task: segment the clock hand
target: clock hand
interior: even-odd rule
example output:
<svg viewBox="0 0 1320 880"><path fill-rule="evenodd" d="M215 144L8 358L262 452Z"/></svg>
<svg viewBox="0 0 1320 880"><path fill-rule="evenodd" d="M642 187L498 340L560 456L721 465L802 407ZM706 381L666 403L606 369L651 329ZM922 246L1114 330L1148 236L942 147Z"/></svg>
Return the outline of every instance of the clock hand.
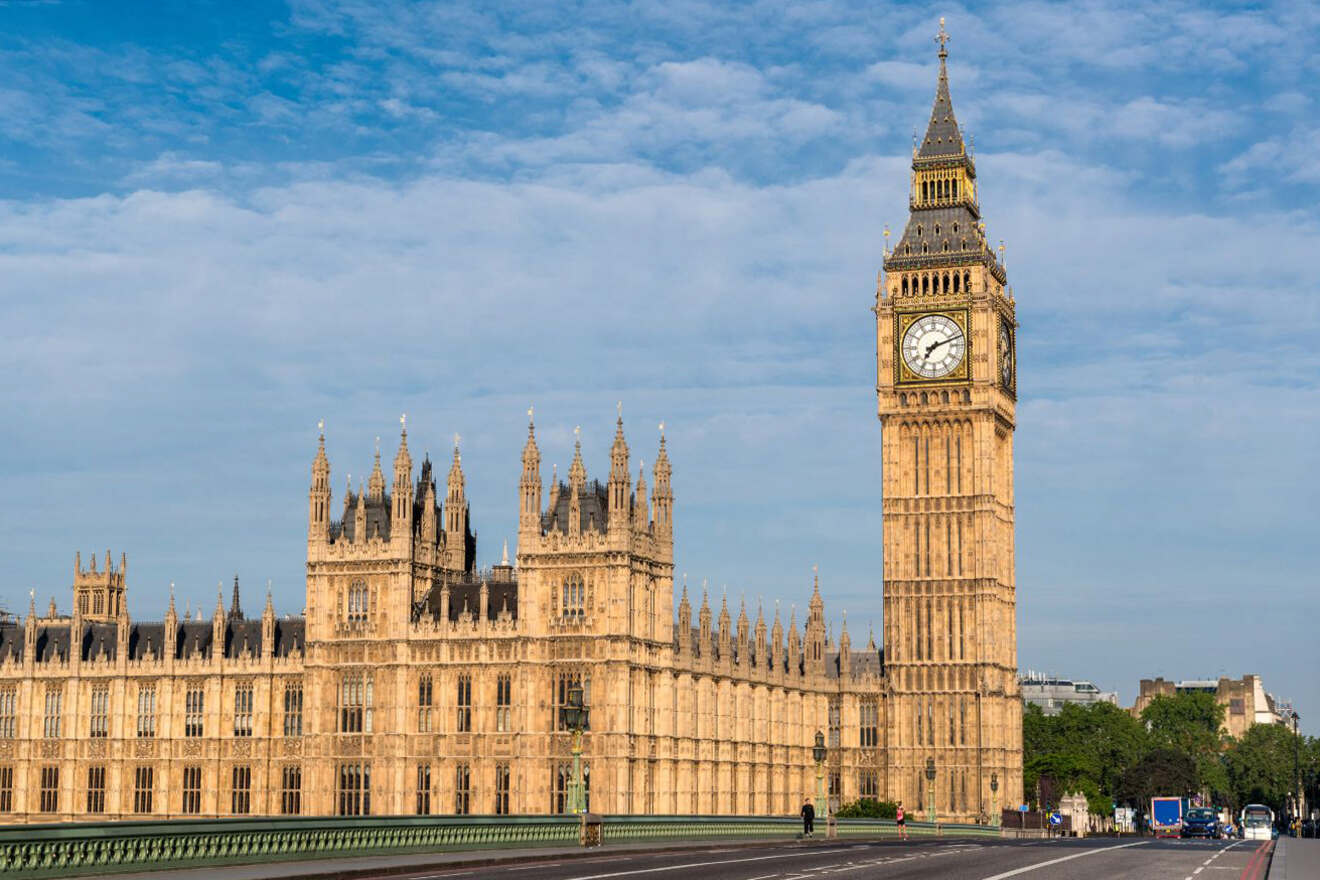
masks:
<svg viewBox="0 0 1320 880"><path fill-rule="evenodd" d="M934 350L936 348L944 344L951 342L962 334L956 334L946 339L940 340L931 344L926 348L925 355L928 357Z"/></svg>

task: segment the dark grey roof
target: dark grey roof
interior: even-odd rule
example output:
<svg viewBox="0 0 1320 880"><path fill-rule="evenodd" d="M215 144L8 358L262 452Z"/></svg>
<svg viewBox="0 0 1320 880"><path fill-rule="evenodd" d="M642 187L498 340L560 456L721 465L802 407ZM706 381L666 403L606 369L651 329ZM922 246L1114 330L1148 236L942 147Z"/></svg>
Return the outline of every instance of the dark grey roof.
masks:
<svg viewBox="0 0 1320 880"><path fill-rule="evenodd" d="M254 657L260 657L262 645L262 620L232 620L227 623L225 634L225 658L239 658L246 653Z"/></svg>
<svg viewBox="0 0 1320 880"><path fill-rule="evenodd" d="M67 659L69 655L69 644L70 628L69 624L57 624L53 625L38 625L35 647L36 662L51 662Z"/></svg>
<svg viewBox="0 0 1320 880"><path fill-rule="evenodd" d="M580 531L585 532L593 530L603 533L607 531L609 514L607 487L598 480L593 480L583 486L579 492L580 516ZM554 507L542 516L542 528L544 532L557 531L565 533L569 532L571 498L572 490L568 484L560 482L558 488L557 501Z"/></svg>
<svg viewBox="0 0 1320 880"><path fill-rule="evenodd" d="M25 641L25 631L22 623L6 621L0 623L0 658L22 659Z"/></svg>
<svg viewBox="0 0 1320 880"><path fill-rule="evenodd" d="M950 98L946 65L947 52L941 48L937 90L926 135L918 151L918 158L922 159L957 156L964 152L964 146Z"/></svg>
<svg viewBox="0 0 1320 880"><path fill-rule="evenodd" d="M180 624L176 653L177 659L185 659L195 657L210 657L213 638L212 621L188 621Z"/></svg>
<svg viewBox="0 0 1320 880"><path fill-rule="evenodd" d="M295 650L305 652L305 618L289 618L275 620L274 657L287 657Z"/></svg>
<svg viewBox="0 0 1320 880"><path fill-rule="evenodd" d="M488 593L487 620L497 620L506 609L515 620L518 615L518 585L512 568L496 567L490 570L467 572L443 582L449 589L448 620L455 623L466 610L476 615L480 607L480 590L483 583L487 585ZM417 616L437 617L441 612L442 584L436 583L416 610Z"/></svg>
<svg viewBox="0 0 1320 880"><path fill-rule="evenodd" d="M113 623L90 623L84 624L81 651L81 657L83 661L92 661L100 657L103 652L105 657L112 660L117 658L118 640L118 625Z"/></svg>

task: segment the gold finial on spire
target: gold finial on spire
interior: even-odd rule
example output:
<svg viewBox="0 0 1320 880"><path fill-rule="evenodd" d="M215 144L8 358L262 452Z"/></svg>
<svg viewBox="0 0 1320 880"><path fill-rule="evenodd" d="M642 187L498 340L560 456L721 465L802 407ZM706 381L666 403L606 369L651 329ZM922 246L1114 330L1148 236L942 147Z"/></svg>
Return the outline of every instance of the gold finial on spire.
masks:
<svg viewBox="0 0 1320 880"><path fill-rule="evenodd" d="M527 414L529 419L529 424L534 421L534 406L529 405L527 410Z"/></svg>
<svg viewBox="0 0 1320 880"><path fill-rule="evenodd" d="M939 43L940 47L939 54L941 58L947 56L947 51L946 44L951 38L945 29L945 18L941 16L939 22L940 28L935 40Z"/></svg>
<svg viewBox="0 0 1320 880"><path fill-rule="evenodd" d="M401 431L406 434L406 424L407 416L406 412L400 414L400 419Z"/></svg>
<svg viewBox="0 0 1320 880"><path fill-rule="evenodd" d="M318 420L317 426L318 428L318 433L322 435L324 434L324 428L325 422L323 418Z"/></svg>
<svg viewBox="0 0 1320 880"><path fill-rule="evenodd" d="M581 430L580 425L575 425L574 429L575 441L580 444L580 436Z"/></svg>
<svg viewBox="0 0 1320 880"><path fill-rule="evenodd" d="M621 421L622 407L622 402L623 401L619 400L616 405L617 409L618 417Z"/></svg>
<svg viewBox="0 0 1320 880"><path fill-rule="evenodd" d="M378 434L375 438L375 452L377 459L379 458L380 446L380 437Z"/></svg>

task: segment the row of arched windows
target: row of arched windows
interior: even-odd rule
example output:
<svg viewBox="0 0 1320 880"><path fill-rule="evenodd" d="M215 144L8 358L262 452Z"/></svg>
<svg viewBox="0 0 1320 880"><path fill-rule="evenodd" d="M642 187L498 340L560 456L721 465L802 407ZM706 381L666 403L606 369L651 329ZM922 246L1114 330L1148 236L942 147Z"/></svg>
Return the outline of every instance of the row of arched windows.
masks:
<svg viewBox="0 0 1320 880"><path fill-rule="evenodd" d="M961 293L970 291L971 285L970 271L960 272L926 273L919 276L904 277L901 282L901 293L904 295Z"/></svg>
<svg viewBox="0 0 1320 880"><path fill-rule="evenodd" d="M947 390L939 392L927 392L899 393L899 406L936 403L948 404L960 402L971 403L970 391L965 389L960 391L956 389L952 393Z"/></svg>
<svg viewBox="0 0 1320 880"><path fill-rule="evenodd" d="M937 179L935 180L923 180L921 184L921 198L923 202L941 200L956 200L958 196L958 179Z"/></svg>

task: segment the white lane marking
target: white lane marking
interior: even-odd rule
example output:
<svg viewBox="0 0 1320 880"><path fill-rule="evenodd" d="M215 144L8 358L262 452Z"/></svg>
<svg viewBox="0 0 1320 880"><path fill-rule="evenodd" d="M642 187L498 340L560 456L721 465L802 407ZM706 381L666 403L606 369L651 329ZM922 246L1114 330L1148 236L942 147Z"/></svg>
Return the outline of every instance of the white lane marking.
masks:
<svg viewBox="0 0 1320 880"><path fill-rule="evenodd" d="M1144 845L1147 841L1140 841L1131 843L1080 852L1017 869L987 877L982 880L1002 880L1037 870L1044 867L1079 858L1136 846Z"/></svg>
<svg viewBox="0 0 1320 880"><path fill-rule="evenodd" d="M600 880L606 878L672 871L691 868L789 858L795 857L828 855L830 850L823 851L809 851L794 853L778 853L771 855L738 859L720 860L664 866L626 871L587 875L570 878L567 880Z"/></svg>
<svg viewBox="0 0 1320 880"><path fill-rule="evenodd" d="M1204 866L1199 866L1201 867L1197 867L1193 872L1193 876L1200 873L1204 870Z"/></svg>

